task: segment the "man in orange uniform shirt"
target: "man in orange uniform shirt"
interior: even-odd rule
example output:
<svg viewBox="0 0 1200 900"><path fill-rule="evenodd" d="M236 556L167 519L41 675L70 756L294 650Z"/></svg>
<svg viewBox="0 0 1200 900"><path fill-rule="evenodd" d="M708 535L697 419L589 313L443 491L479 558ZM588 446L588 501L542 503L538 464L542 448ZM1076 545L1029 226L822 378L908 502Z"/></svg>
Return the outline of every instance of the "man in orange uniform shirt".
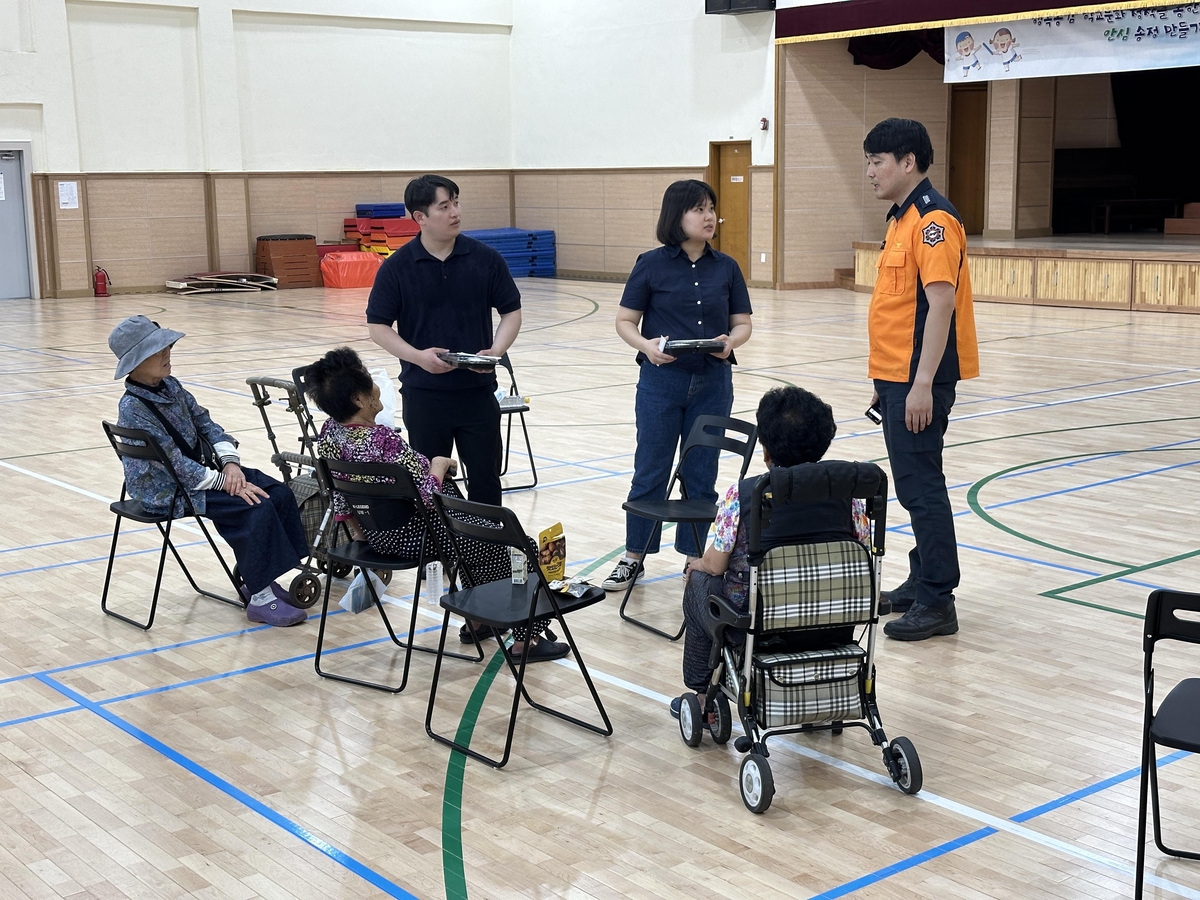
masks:
<svg viewBox="0 0 1200 900"><path fill-rule="evenodd" d="M959 631L953 593L960 580L953 517L942 466L943 442L959 379L978 377L978 356L964 227L956 210L924 177L934 157L926 127L914 120L888 119L875 126L864 140L868 179L877 198L891 202L887 235L881 247L877 281L869 307L869 374L875 385L873 404L881 417L896 497L909 514L916 544L909 556L909 576L901 586L882 595L902 617L885 625L885 633L894 639L915 641Z"/></svg>

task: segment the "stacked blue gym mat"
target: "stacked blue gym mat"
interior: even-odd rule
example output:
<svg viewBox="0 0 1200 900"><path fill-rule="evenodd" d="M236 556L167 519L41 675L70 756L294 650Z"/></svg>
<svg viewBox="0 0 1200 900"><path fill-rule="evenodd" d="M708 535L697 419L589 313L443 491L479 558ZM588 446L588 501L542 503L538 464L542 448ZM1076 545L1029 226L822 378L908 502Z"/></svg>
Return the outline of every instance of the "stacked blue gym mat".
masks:
<svg viewBox="0 0 1200 900"><path fill-rule="evenodd" d="M356 204L356 218L404 218L406 211L403 203L377 203L375 204Z"/></svg>
<svg viewBox="0 0 1200 900"><path fill-rule="evenodd" d="M496 249L506 261L513 277L554 277L556 273L555 233L551 230L529 230L513 228L498 228L466 231L462 233Z"/></svg>

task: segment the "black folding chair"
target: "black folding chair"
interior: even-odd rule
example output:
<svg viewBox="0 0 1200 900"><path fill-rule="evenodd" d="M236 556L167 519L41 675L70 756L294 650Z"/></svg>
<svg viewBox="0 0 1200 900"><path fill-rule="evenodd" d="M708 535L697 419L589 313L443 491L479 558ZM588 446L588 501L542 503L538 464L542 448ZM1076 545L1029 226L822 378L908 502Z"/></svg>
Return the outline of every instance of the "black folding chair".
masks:
<svg viewBox="0 0 1200 900"><path fill-rule="evenodd" d="M147 511L138 500L127 499L127 485L123 481L120 500L109 505L116 518L101 601L102 612L145 630L150 630L155 617L167 550L171 551L192 588L201 595L244 609L246 605L240 597L238 580L224 559L207 527L191 505L188 496L162 447L149 432L141 429L124 428L105 421L101 425L119 459L143 459L161 465L170 476L175 488L167 513L157 514ZM144 623L109 609L107 601L122 520L127 518L142 523L155 525L163 538L153 595L148 618ZM235 600L200 589L170 538L175 507L181 499L185 515L192 517L201 530L234 588Z"/></svg>
<svg viewBox="0 0 1200 900"><path fill-rule="evenodd" d="M717 505L707 501L689 498L688 489L682 474L684 463L689 453L698 448L716 448L737 454L742 457L739 480L745 477L752 460L757 440L757 426L742 420L716 416L700 416L696 421L682 449L680 459L668 486L665 500L630 501L623 504L623 509L643 518L654 520L656 525L651 529L651 541L655 529L664 522L690 525L697 545L703 553L709 525L716 519ZM668 633L627 614L625 610L637 580L636 574L626 589L618 614L624 620L673 641L679 640L684 634L687 622L682 622L675 634ZM677 482L680 489L680 499L669 499ZM745 435L743 440L727 436L726 431ZM626 548L631 552L637 552L635 548ZM647 548L642 548L643 559Z"/></svg>
<svg viewBox="0 0 1200 900"><path fill-rule="evenodd" d="M415 643L414 639L422 585L426 563L441 559L442 553L429 527L430 516L408 471L395 464L351 462L318 458L317 464L326 482L343 495L364 531L392 530L404 527L416 519L423 533L417 558L404 558L376 553L367 541L352 541L338 544L327 551L328 560L358 569L363 575L374 605L380 614L392 643L405 650L402 680L398 687L321 670L321 662L332 578L326 576L314 665L315 670L321 677L397 694L407 686L412 650L434 653L441 650ZM397 636L369 575L368 570L395 571L417 569L407 642ZM477 646L478 655L446 654L455 658L480 662L483 658L482 648Z"/></svg>
<svg viewBox="0 0 1200 900"><path fill-rule="evenodd" d="M1200 644L1200 594L1160 590L1150 593L1144 624L1144 680L1146 703L1143 727L1135 889L1134 900L1140 900L1143 892L1148 785L1153 809L1154 841L1160 851L1171 856L1195 860L1200 859L1200 853L1173 849L1162 842L1156 747L1159 745L1193 753L1200 752L1200 678L1186 678L1173 687L1155 712L1153 654L1158 641L1169 640Z"/></svg>
<svg viewBox="0 0 1200 900"><path fill-rule="evenodd" d="M532 481L526 484L517 485L501 488L505 492L534 488L538 483L538 476L530 439L524 415L531 409L524 401L518 389L510 358L507 352L502 355L500 365L508 372L510 383L508 395L499 402L501 416L507 419L506 435L504 441L502 465L500 473L502 477L508 473L513 427L513 416L519 417L532 475Z"/></svg>
<svg viewBox="0 0 1200 900"><path fill-rule="evenodd" d="M435 500L455 547L464 587L442 596L441 605L445 610L442 632L427 708L426 731L432 739L495 768L502 768L509 759L521 697L533 708L604 736L612 735L612 726L565 620L567 614L590 606L604 599L603 589L591 588L581 597L551 591L538 564L536 545L526 534L515 514L506 508L481 504L437 494ZM497 761L433 730L432 720L449 618L452 613L464 617L479 647L472 622L492 626L505 660L516 681L503 755ZM531 633L516 664L504 642L502 633L520 624L531 630L535 620L549 616L556 617L604 724L600 727L534 701L525 687L525 674L532 637ZM529 572L526 584L515 584L509 578L481 584L476 581L459 548L459 538L475 539L506 546L524 554ZM491 524L479 525L464 521L458 516L473 516Z"/></svg>

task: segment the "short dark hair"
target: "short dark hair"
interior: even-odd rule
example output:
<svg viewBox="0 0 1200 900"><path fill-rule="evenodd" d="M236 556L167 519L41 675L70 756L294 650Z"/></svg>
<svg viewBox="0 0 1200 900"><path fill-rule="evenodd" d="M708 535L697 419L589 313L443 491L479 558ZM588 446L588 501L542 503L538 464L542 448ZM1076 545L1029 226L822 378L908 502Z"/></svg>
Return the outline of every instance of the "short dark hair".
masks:
<svg viewBox="0 0 1200 900"><path fill-rule="evenodd" d="M820 460L828 449L837 431L831 406L810 392L795 386L771 388L764 394L757 409L758 439L769 454L772 466L788 467Z"/></svg>
<svg viewBox="0 0 1200 900"><path fill-rule="evenodd" d="M355 395L371 395L374 381L359 356L351 347L341 347L330 351L307 368L305 376L308 394L322 411L340 423L350 419L360 410L354 400Z"/></svg>
<svg viewBox="0 0 1200 900"><path fill-rule="evenodd" d="M404 201L406 209L411 217L417 210L427 215L429 207L436 202L437 188L444 188L452 200L459 196L459 188L455 182L443 176L431 174L426 174L411 180L405 188Z"/></svg>
<svg viewBox="0 0 1200 900"><path fill-rule="evenodd" d="M889 153L899 162L909 153L914 154L917 170L922 173L926 172L933 163L934 157L932 144L928 133L924 125L916 120L895 118L889 118L879 123L870 130L863 143L864 153L878 155Z"/></svg>
<svg viewBox="0 0 1200 900"><path fill-rule="evenodd" d="M687 238L681 224L684 213L701 205L706 197L716 206L716 195L712 187L703 181L695 180L684 180L671 183L664 193L656 231L657 240L664 245L681 245Z"/></svg>

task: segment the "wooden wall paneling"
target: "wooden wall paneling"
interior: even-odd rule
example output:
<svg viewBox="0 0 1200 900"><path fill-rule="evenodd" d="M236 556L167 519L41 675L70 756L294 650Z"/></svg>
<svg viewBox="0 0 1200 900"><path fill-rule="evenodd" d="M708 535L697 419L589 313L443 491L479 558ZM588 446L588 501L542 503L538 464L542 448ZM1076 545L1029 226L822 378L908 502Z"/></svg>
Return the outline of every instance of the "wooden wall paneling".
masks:
<svg viewBox="0 0 1200 900"><path fill-rule="evenodd" d="M855 289L873 290L878 277L877 264L882 251L878 248L871 249L855 248Z"/></svg>
<svg viewBox="0 0 1200 900"><path fill-rule="evenodd" d="M1131 308L1132 261L1115 261L1041 258L1037 260L1035 303L1042 305L1064 305Z"/></svg>
<svg viewBox="0 0 1200 900"><path fill-rule="evenodd" d="M212 174L206 174L204 178L206 244L208 256L208 271L216 271L221 269L219 246L219 235L217 227L217 218L214 180Z"/></svg>
<svg viewBox="0 0 1200 900"><path fill-rule="evenodd" d="M1033 258L968 255L968 262L973 295L978 299L999 298L1022 301L1032 303L1035 295L1034 286L1034 262Z"/></svg>
<svg viewBox="0 0 1200 900"><path fill-rule="evenodd" d="M753 166L750 173L751 184L750 197L751 234L750 239L750 272L746 273L748 280L756 287L774 287L774 247L772 223L774 216L774 166ZM765 252L766 260L761 259Z"/></svg>
<svg viewBox="0 0 1200 900"><path fill-rule="evenodd" d="M1200 312L1200 264L1155 262L1134 262L1134 284L1133 307L1139 309L1186 311Z"/></svg>

